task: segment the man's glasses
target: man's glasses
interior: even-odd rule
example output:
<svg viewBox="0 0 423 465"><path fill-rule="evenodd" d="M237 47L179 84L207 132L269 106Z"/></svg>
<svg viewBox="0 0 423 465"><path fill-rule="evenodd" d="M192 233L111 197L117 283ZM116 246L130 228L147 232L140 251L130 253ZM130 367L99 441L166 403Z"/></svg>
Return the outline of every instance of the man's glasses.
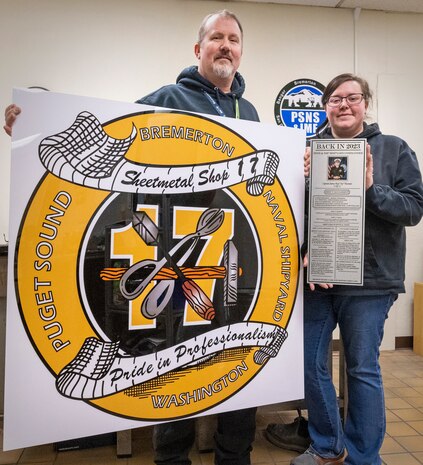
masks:
<svg viewBox="0 0 423 465"><path fill-rule="evenodd" d="M355 105L359 104L363 101L364 95L365 94L359 93L353 93L345 97L335 96L330 96L326 104L332 107L336 107L340 106L343 100L345 99L349 106L350 105Z"/></svg>

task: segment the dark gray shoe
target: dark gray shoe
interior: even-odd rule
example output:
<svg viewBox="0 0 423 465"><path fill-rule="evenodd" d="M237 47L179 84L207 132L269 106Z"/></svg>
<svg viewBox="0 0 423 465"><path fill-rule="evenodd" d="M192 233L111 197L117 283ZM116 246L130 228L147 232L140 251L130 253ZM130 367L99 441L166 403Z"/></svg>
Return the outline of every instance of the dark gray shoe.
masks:
<svg viewBox="0 0 423 465"><path fill-rule="evenodd" d="M270 442L278 447L289 450L293 450L299 452L303 452L307 450L311 441L308 432L308 422L304 417L299 416L292 423L286 424L281 423L277 424L273 423L269 424L264 432L265 436Z"/></svg>
<svg viewBox="0 0 423 465"><path fill-rule="evenodd" d="M295 458L291 460L290 465L343 465L348 454L345 449L339 456L332 458L324 458L319 456L313 452L309 450Z"/></svg>

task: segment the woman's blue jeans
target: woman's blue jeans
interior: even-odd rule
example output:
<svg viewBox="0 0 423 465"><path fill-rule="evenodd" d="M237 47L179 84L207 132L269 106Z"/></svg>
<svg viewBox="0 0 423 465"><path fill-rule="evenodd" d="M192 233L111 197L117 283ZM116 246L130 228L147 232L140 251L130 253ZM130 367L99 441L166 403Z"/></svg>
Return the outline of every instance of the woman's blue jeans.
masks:
<svg viewBox="0 0 423 465"><path fill-rule="evenodd" d="M308 411L309 433L312 440L311 448L319 455L326 458L337 456L346 448L349 454L345 463L351 465L381 465L379 453L384 437L386 424L383 386L379 360L379 348L383 337L384 323L396 296L391 294L385 295L342 296L307 290L304 297L304 345L305 367L305 394ZM348 406L345 426L341 422L336 393L328 367L328 353L333 330L339 324L346 359L348 390Z"/></svg>

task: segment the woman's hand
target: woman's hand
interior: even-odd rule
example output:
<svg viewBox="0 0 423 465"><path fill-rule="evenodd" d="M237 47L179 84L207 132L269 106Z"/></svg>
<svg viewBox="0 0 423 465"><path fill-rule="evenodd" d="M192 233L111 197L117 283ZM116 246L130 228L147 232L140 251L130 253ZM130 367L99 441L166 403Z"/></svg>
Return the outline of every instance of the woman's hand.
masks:
<svg viewBox="0 0 423 465"><path fill-rule="evenodd" d="M366 146L366 174L365 172L366 180L366 190L370 188L373 184L373 158L371 152L371 147L368 143Z"/></svg>
<svg viewBox="0 0 423 465"><path fill-rule="evenodd" d="M12 135L12 128L17 116L21 113L21 109L17 106L14 104L12 104L5 108L5 124L3 127L6 133L10 136Z"/></svg>
<svg viewBox="0 0 423 465"><path fill-rule="evenodd" d="M306 149L304 155L304 175L305 177L309 177L310 173L310 147L306 147Z"/></svg>
<svg viewBox="0 0 423 465"><path fill-rule="evenodd" d="M327 289L333 288L333 284L329 283L309 283L310 290L313 291L315 290L315 286L316 284L320 287ZM305 268L308 266L308 254L307 253L304 257L303 262L304 269Z"/></svg>

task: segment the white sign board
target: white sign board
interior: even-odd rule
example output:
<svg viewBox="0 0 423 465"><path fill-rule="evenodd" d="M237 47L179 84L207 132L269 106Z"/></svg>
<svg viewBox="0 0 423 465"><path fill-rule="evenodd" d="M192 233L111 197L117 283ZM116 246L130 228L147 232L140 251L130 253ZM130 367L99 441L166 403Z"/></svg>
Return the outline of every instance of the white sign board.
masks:
<svg viewBox="0 0 423 465"><path fill-rule="evenodd" d="M302 283L299 249L303 233L304 180L302 162L306 136L303 131L258 123L61 94L15 90L13 101L23 109L13 130L12 153L4 446L5 450L128 429L160 422L303 398Z"/></svg>

